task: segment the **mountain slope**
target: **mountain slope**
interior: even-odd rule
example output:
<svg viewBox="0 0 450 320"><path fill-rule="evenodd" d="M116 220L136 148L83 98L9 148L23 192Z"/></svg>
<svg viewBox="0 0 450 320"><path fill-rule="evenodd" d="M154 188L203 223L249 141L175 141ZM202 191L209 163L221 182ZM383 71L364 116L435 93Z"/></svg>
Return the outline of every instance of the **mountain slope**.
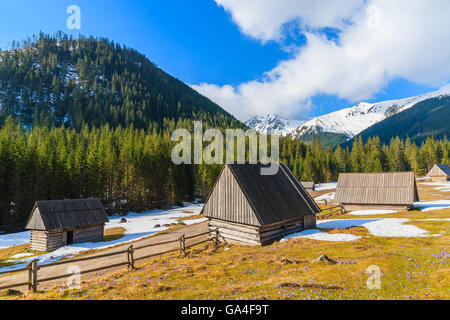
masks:
<svg viewBox="0 0 450 320"><path fill-rule="evenodd" d="M26 126L52 125L72 127L79 129L85 124L96 126L107 124L113 127L121 126L126 127L132 125L137 128L148 129L149 125L160 127L172 121L190 119L203 120L214 126L241 126L242 124L217 105L188 86L158 68L143 55L134 50L117 45L105 39L81 38L76 40L60 34L53 37L42 34L37 38L28 41L20 48L0 53L0 124L11 114Z"/></svg>
<svg viewBox="0 0 450 320"><path fill-rule="evenodd" d="M291 120L284 119L277 114L269 114L264 117L259 116L255 116L244 122L246 126L253 128L257 131L264 134L277 134L285 136L289 134L296 128L305 121Z"/></svg>
<svg viewBox="0 0 450 320"><path fill-rule="evenodd" d="M409 136L413 142L420 143L428 138L432 136L438 139L443 139L445 136L450 137L450 96L444 96L425 100L402 112L394 115L370 127L359 134L365 142L370 136L379 136L382 143L387 143L393 138L397 136L403 139ZM351 146L352 139L347 143Z"/></svg>
<svg viewBox="0 0 450 320"><path fill-rule="evenodd" d="M381 102L372 104L363 102L353 107L344 109L315 118L303 124L291 133L292 137L302 138L324 133L335 134L349 139L357 135L366 129L383 120L410 108L422 101L433 98L450 94L450 87L444 89L410 98Z"/></svg>

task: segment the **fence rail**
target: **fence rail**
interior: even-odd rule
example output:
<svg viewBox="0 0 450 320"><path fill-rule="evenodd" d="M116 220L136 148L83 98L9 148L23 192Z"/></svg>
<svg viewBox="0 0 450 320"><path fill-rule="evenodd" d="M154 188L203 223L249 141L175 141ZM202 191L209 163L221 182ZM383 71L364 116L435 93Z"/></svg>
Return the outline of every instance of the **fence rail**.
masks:
<svg viewBox="0 0 450 320"><path fill-rule="evenodd" d="M317 219L320 220L325 219L330 217L335 216L341 215L346 213L344 206L340 205L336 205L325 209L323 210L328 212L320 214L317 215Z"/></svg>
<svg viewBox="0 0 450 320"><path fill-rule="evenodd" d="M40 283L52 281L73 276L73 273L64 274L38 279L38 270L66 264L99 259L114 256L126 254L126 261L105 266L80 271L79 274L85 274L104 270L126 265L131 269L135 269L135 262L137 261L159 256L178 251L185 253L187 248L206 242L213 240L217 244L219 241L219 234L218 230L187 236L183 235L177 239L173 240L154 243L138 246L130 245L127 249L109 253L74 259L61 261L42 265L38 265L38 259L32 261L25 267L20 269L2 272L0 272L0 275L9 274L25 271L28 271L28 281L24 282L9 284L11 285L0 286L0 290L3 290L17 287L28 286L28 289L34 292L38 292L38 286ZM171 243L179 243L179 248L176 248L152 254L136 257L134 255L135 251ZM209 235L208 239L193 243L187 246L185 241L195 238L206 235Z"/></svg>

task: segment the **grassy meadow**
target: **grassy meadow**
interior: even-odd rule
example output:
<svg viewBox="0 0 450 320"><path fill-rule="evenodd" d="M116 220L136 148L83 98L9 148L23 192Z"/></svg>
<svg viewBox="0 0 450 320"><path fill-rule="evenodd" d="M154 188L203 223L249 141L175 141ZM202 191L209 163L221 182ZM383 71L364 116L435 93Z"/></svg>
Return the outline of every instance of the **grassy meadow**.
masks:
<svg viewBox="0 0 450 320"><path fill-rule="evenodd" d="M363 237L357 241L341 242L331 242L306 239L293 239L263 247L240 246L225 244L215 245L211 243L196 246L188 250L185 255L173 254L138 263L135 271L124 270L93 281L82 283L81 289L69 290L63 285L45 293L31 294L20 297L24 299L450 299L450 221L428 220L422 219L450 219L450 209L423 212L417 211L402 212L380 216L362 216L342 215L336 219L397 218L411 219L408 223L424 229L437 236L406 238L372 236L365 227L356 227L347 229L321 230L330 233L349 233ZM371 275L367 272L369 267L375 265L381 270L380 289L368 289L367 282ZM448 198L449 192L440 194L431 187L424 186L419 188L422 196L431 200ZM323 254L336 262L313 261Z"/></svg>

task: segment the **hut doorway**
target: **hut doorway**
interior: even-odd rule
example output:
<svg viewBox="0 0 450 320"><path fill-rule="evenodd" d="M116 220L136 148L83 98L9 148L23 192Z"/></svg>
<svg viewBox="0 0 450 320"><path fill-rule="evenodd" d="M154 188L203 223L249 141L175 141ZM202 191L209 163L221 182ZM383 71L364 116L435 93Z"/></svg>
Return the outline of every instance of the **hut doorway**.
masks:
<svg viewBox="0 0 450 320"><path fill-rule="evenodd" d="M74 243L74 232L73 230L71 231L67 231L67 245L70 245Z"/></svg>

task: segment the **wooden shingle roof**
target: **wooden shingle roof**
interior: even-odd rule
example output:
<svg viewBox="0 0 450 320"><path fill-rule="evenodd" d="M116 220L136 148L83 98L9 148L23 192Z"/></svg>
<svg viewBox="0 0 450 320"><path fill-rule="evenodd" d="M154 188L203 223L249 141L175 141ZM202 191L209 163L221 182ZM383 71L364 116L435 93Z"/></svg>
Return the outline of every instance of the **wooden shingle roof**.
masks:
<svg viewBox="0 0 450 320"><path fill-rule="evenodd" d="M37 201L35 204L25 229L36 230L50 230L70 228L85 226L98 225L109 221L104 208L100 200L98 199L82 199L78 200L63 200Z"/></svg>
<svg viewBox="0 0 450 320"><path fill-rule="evenodd" d="M224 172L229 169L234 177L234 185L231 189L239 189L245 197L251 207L255 219L251 221L238 214L234 217L232 222L264 226L318 213L321 211L317 205L305 189L295 177L285 164L281 164L277 174L273 175L261 175L262 164L227 164L219 177L218 182L222 179L226 178ZM229 220L226 212L222 212L212 218ZM214 187L208 198L208 200L213 192L233 192L230 190L225 190ZM205 207L209 204L207 199Z"/></svg>
<svg viewBox="0 0 450 320"><path fill-rule="evenodd" d="M417 186L415 180L415 174L412 172L396 172L394 173L350 173L340 174L335 197L336 202L344 204L371 204L394 205L409 205L418 200L418 195Z"/></svg>
<svg viewBox="0 0 450 320"><path fill-rule="evenodd" d="M449 166L445 164L436 164L430 171L427 175L427 176L432 177L446 176L450 176L450 166Z"/></svg>

